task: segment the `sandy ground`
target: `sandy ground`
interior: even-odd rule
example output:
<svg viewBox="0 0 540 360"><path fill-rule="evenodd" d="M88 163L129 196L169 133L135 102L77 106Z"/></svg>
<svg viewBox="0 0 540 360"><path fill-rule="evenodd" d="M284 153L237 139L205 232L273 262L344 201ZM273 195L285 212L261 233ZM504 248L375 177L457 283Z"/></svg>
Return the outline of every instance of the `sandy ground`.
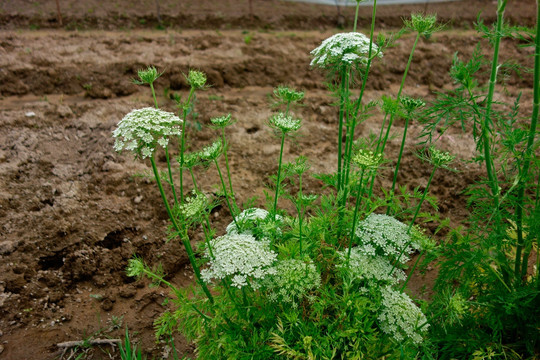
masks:
<svg viewBox="0 0 540 360"><path fill-rule="evenodd" d="M228 131L233 182L241 202L258 195L262 204L265 181L277 168L279 143L264 124L271 113L268 100L274 86L285 83L307 91L304 106L295 111L304 121L299 137L285 148L285 161L302 154L311 159L314 173L333 171L336 161L337 111L323 85L324 75L309 68L309 52L327 37L336 32L338 23L350 26L352 10L330 7L265 0L253 1L253 13L250 17L248 1L160 1L161 30L155 28L159 25L154 1L61 1L63 26L59 26L54 2L18 1L0 3L0 359L28 359L59 358L61 352L55 344L72 340L121 337L126 325L145 351L159 358L167 349L165 344L155 343L151 321L160 314L167 289L151 289L125 276L126 261L134 254L140 255L149 263L161 263L173 283L184 286L193 283L186 256L179 242L165 242L167 217L154 184L143 176L149 173L149 163L134 161L131 155L114 153L111 133L120 119L130 110L152 104L148 90L130 83L137 70L151 64L166 72L157 83L160 105L171 112L176 108L169 95L175 91L185 96L187 89L183 75L190 67L206 71L212 87L197 96L198 126L189 127L189 148L198 149L212 141L217 133L205 127L211 117L231 113L239 122ZM434 92L452 87L447 73L456 50L466 59L481 39L470 27L479 10L484 10L488 20L493 18L493 1L468 1L468 12L454 3L430 5L449 26L447 30L419 43L404 92L411 96L434 97ZM460 173L439 172L432 185L432 194L439 199L440 215L457 224L467 216L463 190L482 175L482 169L467 161L475 154L472 136L454 128L438 142L463 160L455 164ZM414 38L407 35L374 66L365 100L375 100L384 94L395 95ZM431 169L412 155L421 126L412 122L399 184L412 188L425 185ZM498 100L512 99L522 90L522 115L531 114L532 75L525 73L522 78L510 77L505 91L497 93ZM423 6L380 7L377 32L391 30L412 10L424 10ZM519 47L517 42L503 41L501 56L532 67L532 49ZM512 2L507 17L531 25L534 1ZM417 296L428 297L435 271L413 278L412 290ZM358 128L357 137L378 131L383 117L377 113ZM218 229L229 223L230 216L224 207L213 212L213 222ZM109 358L110 346L85 350L89 359ZM218 181L211 170L201 181L206 191L213 192ZM180 354L190 355L194 348L178 335L175 345ZM386 156L395 161L399 146L399 136L391 142ZM322 185L313 178L305 186L315 193ZM364 33L370 9L363 9L361 24ZM377 186L388 186L391 168ZM404 123L397 122L393 133L400 135ZM489 47L482 41L482 51L489 55ZM201 235L193 232L194 243ZM281 206L293 210L285 201ZM436 224L427 224L432 232Z"/></svg>

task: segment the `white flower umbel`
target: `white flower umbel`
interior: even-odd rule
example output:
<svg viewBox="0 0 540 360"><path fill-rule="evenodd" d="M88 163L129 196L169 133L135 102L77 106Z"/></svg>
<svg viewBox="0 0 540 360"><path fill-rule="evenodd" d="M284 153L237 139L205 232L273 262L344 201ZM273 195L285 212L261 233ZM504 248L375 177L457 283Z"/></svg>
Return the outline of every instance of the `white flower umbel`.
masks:
<svg viewBox="0 0 540 360"><path fill-rule="evenodd" d="M252 229L256 227L261 223L266 220L270 213L266 210L258 208L250 208L241 212L236 218L236 222L231 222L226 228L226 233L229 234L240 234L238 233L253 235ZM279 215L276 215L275 222L278 223L282 222L283 218ZM236 224L238 224L241 228L239 232L239 230ZM271 221L273 219L268 219Z"/></svg>
<svg viewBox="0 0 540 360"><path fill-rule="evenodd" d="M306 263L300 260L292 259L279 262L275 267L276 274L265 278L262 285L269 290L269 299L272 301L279 301L291 304L294 308L304 298L309 291L320 286L321 282L321 277L314 264L310 263Z"/></svg>
<svg viewBox="0 0 540 360"><path fill-rule="evenodd" d="M406 279L405 273L400 269L395 269L386 257L365 255L363 250L355 247L351 249L351 252L348 267L346 263L347 250L338 253L343 263L338 265L337 267L345 270L356 279L364 281L375 281L378 283L395 284Z"/></svg>
<svg viewBox="0 0 540 360"><path fill-rule="evenodd" d="M422 342L422 334L427 332L429 325L424 314L420 310L405 293L393 289L389 286L381 287L382 303L382 310L378 317L380 327L383 332L392 336L396 341L401 342L406 338L410 338L414 344L418 344Z"/></svg>
<svg viewBox="0 0 540 360"><path fill-rule="evenodd" d="M379 214L370 214L366 219L360 222L356 230L356 235L359 239L359 245L357 248L359 252L365 255L373 256L378 255L387 256L393 259L398 259L403 264L410 260L407 255L413 252L413 250L419 248L418 244L412 242L408 232L408 226L402 223L390 216Z"/></svg>
<svg viewBox="0 0 540 360"><path fill-rule="evenodd" d="M153 153L157 144L165 148L168 144L170 136L180 136L181 130L182 120L172 113L149 107L142 109L134 110L129 113L118 123L118 127L113 132L113 136L116 138L114 148L117 152L124 149L132 151L138 156L143 158L150 157Z"/></svg>
<svg viewBox="0 0 540 360"><path fill-rule="evenodd" d="M362 33L354 32L348 33L340 33L332 36L323 41L320 46L311 51L313 58L310 65L324 68L328 68L336 66L349 65L363 65L367 64L369 51L370 39ZM372 54L377 54L377 56L382 57L382 52L380 52L377 45L372 43Z"/></svg>
<svg viewBox="0 0 540 360"><path fill-rule="evenodd" d="M229 277L231 281L231 285L240 288L246 286L250 282L253 288L258 288L258 281L263 279L267 275L275 274L276 270L272 266L277 258L277 254L269 248L269 242L255 239L252 235L244 234L229 234L214 239L210 241L213 258L210 256L210 252L206 248L206 256L210 259L208 268L201 270L201 275L203 280L208 283L213 279L223 279Z"/></svg>

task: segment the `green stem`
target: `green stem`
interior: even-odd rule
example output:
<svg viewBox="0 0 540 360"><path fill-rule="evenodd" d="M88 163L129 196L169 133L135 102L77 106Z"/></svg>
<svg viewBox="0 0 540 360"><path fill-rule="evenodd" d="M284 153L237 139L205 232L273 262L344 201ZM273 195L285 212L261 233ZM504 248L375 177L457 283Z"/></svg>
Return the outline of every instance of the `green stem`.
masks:
<svg viewBox="0 0 540 360"><path fill-rule="evenodd" d="M352 151L354 136L355 129L357 125L357 119L367 82L372 60L374 29L376 13L376 0L375 0L373 6L371 26L370 35L370 43L368 53L368 59L364 73L362 81L362 85L359 96L356 102L355 107L354 114L352 118L352 123L348 137L349 141L346 149L345 150L346 167L345 172L345 183L348 183L349 179L350 171L350 162Z"/></svg>
<svg viewBox="0 0 540 360"><path fill-rule="evenodd" d="M303 223L304 209L302 195L302 174L299 174L299 195L298 195L300 200L299 207L299 240L300 252L300 256L302 256L302 227Z"/></svg>
<svg viewBox="0 0 540 360"><path fill-rule="evenodd" d="M178 201L175 187L173 179L171 167L170 162L168 147L166 147L165 150L166 159L168 170L169 179L171 187L173 194L174 201L175 205L178 205Z"/></svg>
<svg viewBox="0 0 540 360"><path fill-rule="evenodd" d="M420 33L417 33L413 46L411 50L407 64L405 69L397 96L397 100L400 101L401 95L409 69L412 62L413 56L418 43L420 37ZM379 153L383 153L388 139L390 130L392 126L395 114L391 112L390 118L384 140L383 139L382 147Z"/></svg>
<svg viewBox="0 0 540 360"><path fill-rule="evenodd" d="M357 0L357 3L355 13L354 24L353 28L353 32L356 32L357 27L357 23L359 12L360 2L362 1ZM375 8L375 3L374 6Z"/></svg>
<svg viewBox="0 0 540 360"><path fill-rule="evenodd" d="M416 218L419 212L427 194L436 170L437 170L437 167L435 166L432 171L421 199L417 207L414 215L411 222L408 227L407 232L409 235L414 223ZM396 268L396 264L399 263L407 247L412 243L412 239L410 239L401 250L396 262L393 265L391 270L389 274L391 275L395 269Z"/></svg>
<svg viewBox="0 0 540 360"><path fill-rule="evenodd" d="M533 108L531 122L527 144L523 157L523 167L521 171L520 181L518 187L516 211L517 245L515 263L515 271L516 277L519 273L522 249L526 246L523 236L523 218L524 196L525 189L528 178L529 169L533 152L533 147L536 134L536 129L539 115L540 103L540 4L537 0L537 21L535 43L533 91ZM525 277L527 270L528 259L531 251L527 251L524 255L522 262L521 277Z"/></svg>
<svg viewBox="0 0 540 360"><path fill-rule="evenodd" d="M360 180L358 184L357 193L354 212L353 215L353 221L350 234L349 241L346 263L349 264L350 254L351 256L352 244L356 227L357 223L358 211L360 203L361 196L363 195L363 188L362 186L365 169L362 169Z"/></svg>
<svg viewBox="0 0 540 360"><path fill-rule="evenodd" d="M229 188L235 209L235 213L237 213L238 207L236 203L236 198L233 190L232 183L230 168L227 153L228 143L226 140L225 134L225 130L226 129L222 128L222 137L223 147L224 151L223 151L225 162L227 175L229 184Z"/></svg>
<svg viewBox="0 0 540 360"><path fill-rule="evenodd" d="M226 202L234 222L237 229L240 230L240 228L236 220L236 216L234 210L231 206L229 199L229 196L226 185L224 181L223 176L216 158L215 160L214 158L214 162L216 166L222 186L223 192L224 190L225 198Z"/></svg>
<svg viewBox="0 0 540 360"><path fill-rule="evenodd" d="M210 302L214 305L214 300L207 286L202 279L199 268L196 262L194 252L187 236L186 229L181 229L172 213L167 199L165 194L160 176L155 161L154 156L150 158L154 175L163 201L166 208L167 213L172 223L174 228L180 237L188 255L188 258L194 270L195 275L199 284L202 288Z"/></svg>
<svg viewBox="0 0 540 360"><path fill-rule="evenodd" d="M423 256L425 252L426 251L422 250L414 264L407 277L405 281L400 290L402 292L403 292L405 288L413 274L422 256Z"/></svg>
<svg viewBox="0 0 540 360"><path fill-rule="evenodd" d="M281 143L279 159L278 170L276 182L276 189L274 202L273 209L273 213L274 217L277 211L277 205L279 193L281 179L280 178L281 174L282 160L284 144L285 137L285 133L282 133Z"/></svg>
<svg viewBox="0 0 540 360"><path fill-rule="evenodd" d="M417 207L414 215L408 228L407 232L409 233L414 224L415 221L418 215L422 205L428 192L429 188L437 168L435 165L429 177L427 184L420 201Z"/></svg>
<svg viewBox="0 0 540 360"><path fill-rule="evenodd" d="M186 102L183 106L183 118L181 138L180 157L180 167L179 171L180 185L180 203L183 204L184 202L183 173L184 164L185 142L185 133L187 118L188 107L191 101L194 92L194 88L191 88Z"/></svg>
<svg viewBox="0 0 540 360"><path fill-rule="evenodd" d="M154 102L154 105L157 110L158 108L158 104L153 83L148 84L150 85L151 90Z"/></svg>
<svg viewBox="0 0 540 360"><path fill-rule="evenodd" d="M404 129L403 134L400 150L397 161L396 167L394 172L393 181L390 191L390 202L392 202L394 197L394 192L397 180L398 173L403 153L406 139L407 132L410 116L410 114L408 114L405 121L405 125ZM387 209L387 215L389 214L390 208L389 206Z"/></svg>
<svg viewBox="0 0 540 360"><path fill-rule="evenodd" d="M345 99L346 88L348 81L348 67L343 67L340 74L341 80L340 100L339 117L338 140L338 157L337 186L337 190L339 194L342 188L342 154L342 142L344 119L346 97Z"/></svg>
<svg viewBox="0 0 540 360"><path fill-rule="evenodd" d="M502 33L504 11L507 1L508 0L499 0L498 2L494 49L487 97L486 100L486 108L485 115L481 120L481 135L483 146L484 157L486 165L486 169L494 203L494 208L499 209L499 189L497 177L494 170L494 166L490 146L490 133L491 113L495 87L497 78L497 74L499 66L498 62L500 45Z"/></svg>

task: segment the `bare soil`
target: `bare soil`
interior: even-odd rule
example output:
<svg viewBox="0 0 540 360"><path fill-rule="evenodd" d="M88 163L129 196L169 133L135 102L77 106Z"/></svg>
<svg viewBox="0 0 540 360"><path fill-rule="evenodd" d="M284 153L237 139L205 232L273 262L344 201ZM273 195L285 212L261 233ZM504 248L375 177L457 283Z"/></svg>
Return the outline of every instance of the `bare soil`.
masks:
<svg viewBox="0 0 540 360"><path fill-rule="evenodd" d="M248 1L226 0L160 1L160 24L154 1L61 1L62 26L58 20L54 1L11 0L0 5L0 359L67 359L73 352L63 354L56 344L67 341L97 338L121 338L126 325L145 352L159 358L168 352L167 344L155 342L152 321L161 313L168 291L164 288L149 289L144 282L136 282L124 274L127 261L136 253L152 264L161 263L171 282L188 287L194 280L184 250L177 241L166 241L167 217L155 185L144 175L149 173L149 163L135 161L130 154L115 154L111 134L119 120L132 109L151 105L149 90L130 83L137 70L152 64L165 72L157 84L160 105L166 110L176 111L170 96L174 91L184 96L188 92L183 74L193 67L207 72L211 88L197 95L197 123L188 129L190 149L198 149L212 141L216 133L206 127L211 117L231 113L238 121L227 133L231 141L230 158L235 189L241 202L257 195L263 204L263 193L268 176L276 172L279 144L264 124L271 113L269 98L273 87L284 83L306 91L305 105L295 112L304 122L297 141L285 147L285 161L302 154L311 159L313 173L335 171L337 147L337 110L332 105L334 101L324 86L324 75L309 68L311 50L343 26L350 30L354 10L331 7L271 0L253 1L253 14L249 14ZM480 10L488 23L494 19L495 1L470 0L465 2L430 4L427 9L449 24L447 30L419 43L403 93L434 99L434 93L452 87L448 72L455 51L466 60L480 41L482 52L489 56L489 46L471 28ZM456 165L459 173L438 172L431 189L439 202L439 215L457 225L468 215L463 190L481 177L484 171L471 161L476 149L471 135L452 128L438 143L463 159ZM414 37L407 35L376 64L370 76L366 101L396 94ZM413 121L398 184L412 188L425 186L431 169L413 155L421 126ZM532 74L524 72L522 78L511 76L504 91L497 92L497 99L510 101L523 91L521 113L529 117L532 106ZM427 5L379 7L377 31L396 29L411 11L423 11ZM535 0L510 1L507 18L516 23L533 26ZM513 60L531 68L533 49L520 47L517 40L502 43L502 60ZM412 285L415 295L428 298L436 270L427 271L423 276L415 276ZM109 346L76 350L93 360L118 356L118 352ZM358 127L357 137L379 131L383 116L375 115ZM403 124L398 122L386 156L395 162ZM225 207L213 212L214 227L221 230L231 219ZM174 344L180 355L193 355L194 347L178 335ZM216 175L210 170L200 181L206 192L216 191ZM371 8L362 8L360 25L365 33ZM309 191L316 192L322 185L313 178L306 184ZM378 187L391 185L390 165ZM192 233L194 244L202 237L196 231ZM283 201L282 206L293 211L290 205ZM427 224L431 232L438 224Z"/></svg>

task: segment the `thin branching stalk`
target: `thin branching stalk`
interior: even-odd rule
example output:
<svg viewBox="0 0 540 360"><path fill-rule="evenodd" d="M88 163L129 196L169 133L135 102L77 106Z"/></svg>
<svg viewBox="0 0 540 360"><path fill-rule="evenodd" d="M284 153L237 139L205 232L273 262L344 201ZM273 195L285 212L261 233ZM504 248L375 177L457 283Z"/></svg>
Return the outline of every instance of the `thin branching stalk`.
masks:
<svg viewBox="0 0 540 360"><path fill-rule="evenodd" d="M412 62L413 56L419 40L421 35L420 33L417 33L413 46L411 50L405 70L402 79L398 92L396 97L398 101L400 100L402 91L404 87L405 81ZM381 146L380 153L384 153L385 147L387 143L389 136L390 130L392 126L395 114L391 112L386 133Z"/></svg>
<svg viewBox="0 0 540 360"><path fill-rule="evenodd" d="M398 173L401 161L403 154L406 138L408 126L410 118L409 114L405 120L405 125L399 154L394 172L393 181L390 191L390 203L393 199L394 195L394 190L396 185ZM388 207L387 212L388 215L389 211L390 207Z"/></svg>
<svg viewBox="0 0 540 360"><path fill-rule="evenodd" d="M233 189L231 173L229 164L227 152L228 150L228 143L226 139L225 133L225 129L223 126L221 135L222 135L223 150L223 154L224 156L227 175L229 186L229 193L232 199L233 204L234 208L234 213L232 213L233 218L236 216L239 210L236 201L236 197Z"/></svg>
<svg viewBox="0 0 540 360"><path fill-rule="evenodd" d="M493 100L499 65L499 51L502 34L504 11L508 0L498 0L496 29L494 33L494 45L491 70L489 82L488 92L486 100L486 109L484 117L481 120L481 136L483 147L483 153L486 166L486 169L493 199L495 209L499 209L499 198L500 192L491 152L490 137L491 132L490 125L492 123L491 114Z"/></svg>
<svg viewBox="0 0 540 360"><path fill-rule="evenodd" d="M529 168L532 160L534 140L535 140L537 124L539 115L540 101L540 3L537 2L537 21L535 43L533 86L533 109L527 144L523 157L523 166L520 172L517 194L516 215L517 241L515 264L515 273L517 277L520 273L523 279L527 271L528 259L530 255L532 246L525 243L523 236L523 218L524 196L526 184L529 179ZM521 253L524 246L527 250L521 260ZM534 235L529 232L530 244ZM521 272L519 270L521 261Z"/></svg>
<svg viewBox="0 0 540 360"><path fill-rule="evenodd" d="M414 226L414 223L418 215L422 205L426 197L431 183L433 179L435 173L438 167L434 166L429 178L425 189L423 193L419 203L417 206L414 214L409 225L407 232L410 233L411 228Z"/></svg>
<svg viewBox="0 0 540 360"><path fill-rule="evenodd" d="M180 144L181 142L180 149L180 165L179 169L180 189L180 203L183 204L184 202L183 173L184 163L185 157L184 159L185 147L185 134L187 118L188 111L188 107L191 102L192 97L195 91L196 90L192 87L190 90L188 97L185 104L183 104L182 128L181 137Z"/></svg>
<svg viewBox="0 0 540 360"><path fill-rule="evenodd" d="M376 0L374 0L372 15L370 35L370 41L368 53L368 58L365 70L363 76L362 81L362 85L359 96L356 102L349 134L347 138L349 139L347 146L345 150L346 167L345 172L345 183L348 183L349 179L350 171L350 159L352 154L354 139L354 135L357 124L357 120L368 78L369 73L373 58L372 54L373 52L373 45L374 29L376 13ZM344 198L345 200L347 196L345 194ZM358 17L358 11L356 15ZM356 23L356 17L355 20Z"/></svg>
<svg viewBox="0 0 540 360"><path fill-rule="evenodd" d="M219 177L221 182L222 188L224 192L226 202L234 222L238 230L239 229L240 229L236 220L236 217L234 209L233 209L229 200L230 195L229 194L227 190L227 187L223 178L223 176L216 158L215 160L214 158L214 163L218 172Z"/></svg>
<svg viewBox="0 0 540 360"><path fill-rule="evenodd" d="M169 180L173 195L175 205L178 205L178 201L176 191L172 174L168 147L166 147L165 150L166 159L168 171Z"/></svg>
<svg viewBox="0 0 540 360"><path fill-rule="evenodd" d="M346 263L349 264L350 254L351 256L352 244L353 240L358 218L358 212L360 205L360 201L363 194L363 181L365 170L366 169L362 169L360 178L357 189L357 193L353 215L353 220L350 233L349 240L347 256Z"/></svg>
<svg viewBox="0 0 540 360"><path fill-rule="evenodd" d="M343 146L343 131L344 121L346 109L346 105L348 98L346 95L348 87L349 79L349 71L348 67L341 67L340 75L341 81L340 99L339 116L338 141L338 160L337 183L337 189L338 193L341 191L344 185L342 182L342 172L343 154L342 150Z"/></svg>
<svg viewBox="0 0 540 360"><path fill-rule="evenodd" d="M304 213L304 207L302 195L302 173L300 173L299 176L299 201L300 199L299 208L299 238L300 256L302 256L303 249L302 246L302 229Z"/></svg>
<svg viewBox="0 0 540 360"><path fill-rule="evenodd" d="M210 302L213 304L214 300L207 286L202 279L201 275L200 270L196 262L195 256L185 229L181 229L172 212L165 194L160 176L155 161L153 154L150 158L154 175L163 201L166 208L167 213L178 235L179 235L188 255L188 258L194 270L195 275L199 283L206 295Z"/></svg>
<svg viewBox="0 0 540 360"><path fill-rule="evenodd" d="M280 151L278 167L278 170L276 182L276 189L273 208L273 214L275 215L277 211L277 205L279 194L281 179L280 180L281 174L282 161L284 145L285 137L286 136L285 132L282 132Z"/></svg>

